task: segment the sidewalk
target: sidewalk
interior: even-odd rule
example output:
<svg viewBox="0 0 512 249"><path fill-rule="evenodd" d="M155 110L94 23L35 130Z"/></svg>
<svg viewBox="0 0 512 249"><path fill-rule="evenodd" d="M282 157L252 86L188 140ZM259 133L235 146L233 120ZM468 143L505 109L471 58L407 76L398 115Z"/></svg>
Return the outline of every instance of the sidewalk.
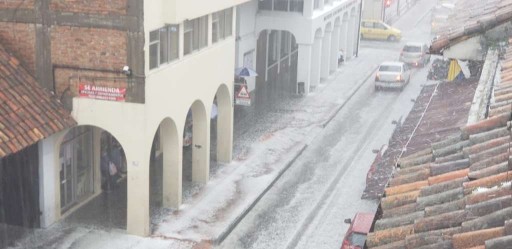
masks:
<svg viewBox="0 0 512 249"><path fill-rule="evenodd" d="M199 193L187 200L178 211L170 211L161 215L159 224L150 238L144 238L128 235L122 230L115 229L107 231L93 227L79 227L66 224L58 224L48 229L35 231L33 235L19 242L17 248L136 248L196 248L220 243L278 179L301 153L307 145L329 122L359 88L373 73L379 63L394 56L394 52L384 53L375 53L373 49L360 50L360 57L352 59L339 68L337 72L326 81L320 84L312 94L302 98L289 98L263 112L253 112L235 124L234 141L234 161L230 164L218 166L212 176L210 181Z"/></svg>

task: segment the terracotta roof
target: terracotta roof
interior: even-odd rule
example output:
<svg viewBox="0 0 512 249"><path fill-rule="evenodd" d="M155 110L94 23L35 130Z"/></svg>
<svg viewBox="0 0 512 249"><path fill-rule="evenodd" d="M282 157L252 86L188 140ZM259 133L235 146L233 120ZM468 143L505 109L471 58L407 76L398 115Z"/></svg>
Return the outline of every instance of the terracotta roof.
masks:
<svg viewBox="0 0 512 249"><path fill-rule="evenodd" d="M76 123L60 102L56 100L53 94L41 87L36 81L20 64L19 60L11 55L0 44L0 158L19 151L57 132L76 125Z"/></svg>
<svg viewBox="0 0 512 249"><path fill-rule="evenodd" d="M477 84L477 79L469 79L464 81L458 82L440 83L439 86L433 85L428 85L423 88L412 109L403 123L397 127L391 138L387 149L382 156L377 158L373 165L367 177L367 183L366 188L363 194L363 198L372 199L381 197L384 193L384 188L390 178L395 166L404 146L410 138L410 141L403 156L415 154L419 156L409 163L427 163L431 161L432 157L432 152L431 143L436 142L451 136L461 134L460 126L466 123ZM419 169L415 173L403 178L395 177L390 183L392 186L399 181L399 185L428 180L427 176L429 173ZM419 122L419 124L416 130L414 129ZM436 149L435 153L439 153Z"/></svg>
<svg viewBox="0 0 512 249"><path fill-rule="evenodd" d="M430 53L439 54L446 48L453 44L485 32L508 21L512 18L512 0L461 0L456 3L452 14L448 19L447 23L440 28L440 31L437 39L433 41L430 49Z"/></svg>
<svg viewBox="0 0 512 249"><path fill-rule="evenodd" d="M512 228L512 160L509 159L512 153L511 113L505 113L462 128L458 135L432 144L429 154L412 154L399 160L400 170L396 171L385 191L386 195L381 201L382 216L375 222L374 232L368 235L368 248L386 248L392 245L396 248L466 248L498 248L502 245L509 245ZM455 154L462 154L462 159L456 159L440 162L438 160ZM506 154L505 159L492 162L487 159L497 156L503 158L502 154ZM472 178L472 173L483 171L488 172L480 177ZM427 164L416 158L423 158L431 158ZM484 161L488 162L478 167L472 166Z"/></svg>

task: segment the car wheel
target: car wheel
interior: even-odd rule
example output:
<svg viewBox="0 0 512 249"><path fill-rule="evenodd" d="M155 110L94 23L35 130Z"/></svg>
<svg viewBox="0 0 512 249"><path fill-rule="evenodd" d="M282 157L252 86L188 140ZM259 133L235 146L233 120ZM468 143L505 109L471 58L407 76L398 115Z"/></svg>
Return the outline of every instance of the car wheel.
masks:
<svg viewBox="0 0 512 249"><path fill-rule="evenodd" d="M396 36L393 35L389 35L391 36L388 36L387 40L393 42L397 41L397 40Z"/></svg>

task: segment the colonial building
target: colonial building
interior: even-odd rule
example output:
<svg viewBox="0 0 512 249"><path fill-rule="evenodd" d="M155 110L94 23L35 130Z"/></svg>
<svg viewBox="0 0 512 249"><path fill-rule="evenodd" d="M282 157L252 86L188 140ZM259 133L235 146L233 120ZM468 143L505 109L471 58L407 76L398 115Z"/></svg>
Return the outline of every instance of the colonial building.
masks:
<svg viewBox="0 0 512 249"><path fill-rule="evenodd" d="M362 7L362 1L358 0L254 0L238 6L237 27L237 66L243 66L255 68L259 77L248 81L249 89L255 94L256 104L269 101L273 97L278 97L289 94L307 94L315 89L322 80L326 80L338 67L338 57L341 52L346 60L357 55L359 40L359 26Z"/></svg>
<svg viewBox="0 0 512 249"><path fill-rule="evenodd" d="M106 1L15 0L0 2L0 43L14 56L20 59L20 64L40 85L53 93L52 98L56 98L70 110L78 126L63 125L51 130L48 134L57 133L51 137L41 136L37 146L41 157L37 174L41 226L46 227L67 216L102 192L101 155L111 150L112 141L121 146L125 156L124 169L127 175L127 199L126 228L130 234L149 235L150 214L149 208L150 178L149 167L153 150L161 150L163 159L162 188L162 202L165 207L178 208L182 204L184 132L193 134L189 148L191 152L190 179L194 182L205 184L209 178L210 152L210 119L216 119L215 158L221 162L230 162L232 152L233 106L233 70L235 66L235 6L247 1L241 0L200 1L196 0L118 0ZM10 118L1 113L2 122ZM30 119L30 115L24 115L23 119Z"/></svg>

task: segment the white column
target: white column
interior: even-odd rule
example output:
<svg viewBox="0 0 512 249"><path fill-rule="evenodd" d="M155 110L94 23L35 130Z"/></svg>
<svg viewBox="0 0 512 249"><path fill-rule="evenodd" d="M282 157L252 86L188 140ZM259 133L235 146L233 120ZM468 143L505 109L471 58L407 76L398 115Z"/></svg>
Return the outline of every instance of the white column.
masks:
<svg viewBox="0 0 512 249"><path fill-rule="evenodd" d="M354 33L356 29L355 26L355 16L351 16L350 18L347 36L348 37L347 42L346 58L352 58L354 53L354 48L355 44L354 39L355 41Z"/></svg>
<svg viewBox="0 0 512 249"><path fill-rule="evenodd" d="M149 170L150 148L144 148L151 146L151 143L145 143L142 134L139 135L133 134L129 142L130 143L122 144L126 154L128 175L127 180L127 233L140 236L148 236L150 233L149 191ZM144 144L148 146L140 146Z"/></svg>
<svg viewBox="0 0 512 249"><path fill-rule="evenodd" d="M169 121L164 121L160 127L160 139L162 146L163 156L162 154L163 164L163 206L177 209L182 203L182 156L183 154L181 140L178 136L176 126Z"/></svg>
<svg viewBox="0 0 512 249"><path fill-rule="evenodd" d="M204 184L208 182L209 178L210 148L210 128L209 121L206 116L205 110L201 109L202 107L198 105L193 105L192 107L194 123L193 122L192 153L192 181L195 182Z"/></svg>
<svg viewBox="0 0 512 249"><path fill-rule="evenodd" d="M328 78L330 70L329 68L330 66L331 46L331 31L326 31L324 36L323 39L322 47L321 70L321 78L322 80L326 80Z"/></svg>
<svg viewBox="0 0 512 249"><path fill-rule="evenodd" d="M311 81L311 85L310 85L313 89L319 85L320 81L320 76L322 48L322 40L323 36L319 37L315 37L315 39L312 54L312 64Z"/></svg>
<svg viewBox="0 0 512 249"><path fill-rule="evenodd" d="M334 26L333 35L332 33L331 49L330 56L331 54L330 61L330 73L332 73L336 71L338 67L338 52L340 44L340 33L341 25L336 25L338 26Z"/></svg>
<svg viewBox="0 0 512 249"><path fill-rule="evenodd" d="M217 161L223 163L230 163L232 160L233 136L233 111L232 98L230 94L226 92L226 95L219 94L217 97L218 106L217 129ZM220 99L223 98L224 100Z"/></svg>
<svg viewBox="0 0 512 249"><path fill-rule="evenodd" d="M347 58L347 49L348 31L348 25L349 21L347 20L346 20L342 22L340 34L340 43L339 47L343 52L346 60Z"/></svg>
<svg viewBox="0 0 512 249"><path fill-rule="evenodd" d="M304 82L304 93L305 95L309 94L309 89L311 84L312 66L312 59L313 45L311 44L298 44L298 53L297 78L297 82Z"/></svg>

